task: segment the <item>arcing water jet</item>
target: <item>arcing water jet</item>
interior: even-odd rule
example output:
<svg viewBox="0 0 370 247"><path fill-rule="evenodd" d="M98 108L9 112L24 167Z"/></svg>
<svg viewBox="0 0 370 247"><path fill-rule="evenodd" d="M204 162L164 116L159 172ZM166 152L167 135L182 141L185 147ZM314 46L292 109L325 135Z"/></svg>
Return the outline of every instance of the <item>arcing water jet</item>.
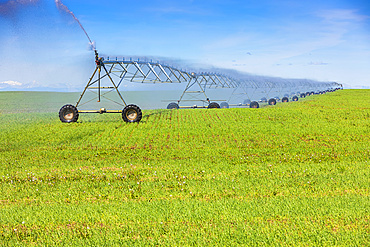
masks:
<svg viewBox="0 0 370 247"><path fill-rule="evenodd" d="M88 34L78 19L71 10L69 10L67 6L62 3L61 0L55 0L55 3L57 7L60 11L63 11L71 15L74 19L79 25L80 27L84 32L89 41L90 46L92 50L94 50L96 49L95 44L90 38Z"/></svg>

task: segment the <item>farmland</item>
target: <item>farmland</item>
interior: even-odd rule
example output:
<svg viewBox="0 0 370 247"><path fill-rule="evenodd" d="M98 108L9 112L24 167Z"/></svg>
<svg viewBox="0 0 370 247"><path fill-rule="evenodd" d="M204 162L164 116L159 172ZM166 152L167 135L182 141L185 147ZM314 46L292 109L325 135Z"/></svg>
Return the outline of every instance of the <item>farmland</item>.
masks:
<svg viewBox="0 0 370 247"><path fill-rule="evenodd" d="M125 124L119 114L81 115L77 123L63 124L59 121L58 112L20 110L17 105L0 102L0 243L5 246L24 245L106 246L123 245L208 245L287 246L364 246L370 244L370 202L369 197L370 179L370 90L342 90L324 95L314 95L302 100L258 109L241 108L221 109L151 110L143 111L143 120L138 124ZM28 104L38 104L37 109L42 109L42 103L31 100ZM1 92L0 99L6 98L9 93Z"/></svg>

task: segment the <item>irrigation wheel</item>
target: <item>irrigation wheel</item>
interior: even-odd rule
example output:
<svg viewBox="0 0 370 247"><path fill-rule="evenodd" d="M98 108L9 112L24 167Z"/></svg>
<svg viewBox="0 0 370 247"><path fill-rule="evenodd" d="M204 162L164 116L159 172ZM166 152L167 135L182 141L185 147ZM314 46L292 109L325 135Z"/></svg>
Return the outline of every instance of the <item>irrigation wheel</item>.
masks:
<svg viewBox="0 0 370 247"><path fill-rule="evenodd" d="M223 102L220 104L220 108L229 108L229 104L227 102Z"/></svg>
<svg viewBox="0 0 370 247"><path fill-rule="evenodd" d="M298 101L299 98L297 96L293 96L292 99L292 101Z"/></svg>
<svg viewBox="0 0 370 247"><path fill-rule="evenodd" d="M305 98L307 96L305 95L307 94L304 93L300 94L301 99L302 98Z"/></svg>
<svg viewBox="0 0 370 247"><path fill-rule="evenodd" d="M258 102L254 101L250 103L250 108L259 108L259 106Z"/></svg>
<svg viewBox="0 0 370 247"><path fill-rule="evenodd" d="M215 102L211 102L208 106L207 108L209 109L216 108L220 108L220 105L219 104Z"/></svg>
<svg viewBox="0 0 370 247"><path fill-rule="evenodd" d="M283 97L282 100L282 102L289 102L289 98L287 97Z"/></svg>
<svg viewBox="0 0 370 247"><path fill-rule="evenodd" d="M142 114L141 110L138 106L131 104L132 105L128 105L123 109L122 113L122 117L125 122L133 123L136 122L140 122L140 121L142 118Z"/></svg>
<svg viewBox="0 0 370 247"><path fill-rule="evenodd" d="M59 112L59 117L62 122L67 123L76 122L78 119L79 115L78 111L76 107L70 104L67 104L62 107Z"/></svg>
<svg viewBox="0 0 370 247"><path fill-rule="evenodd" d="M168 104L167 109L179 109L179 105L177 103L171 102L173 103Z"/></svg>
<svg viewBox="0 0 370 247"><path fill-rule="evenodd" d="M276 105L276 99L272 98L270 100L269 98L268 104L271 105Z"/></svg>

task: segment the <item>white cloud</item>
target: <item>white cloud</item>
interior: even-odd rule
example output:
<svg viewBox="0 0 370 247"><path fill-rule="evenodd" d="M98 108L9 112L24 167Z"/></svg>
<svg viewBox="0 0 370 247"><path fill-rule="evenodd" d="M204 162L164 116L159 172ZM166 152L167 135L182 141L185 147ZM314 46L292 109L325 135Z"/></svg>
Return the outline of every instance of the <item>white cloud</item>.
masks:
<svg viewBox="0 0 370 247"><path fill-rule="evenodd" d="M0 88L3 88L9 86L20 86L18 87L22 86L22 83L15 81L3 81L5 82L0 82Z"/></svg>
<svg viewBox="0 0 370 247"><path fill-rule="evenodd" d="M349 9L333 9L331 10L321 10L316 14L320 17L326 19L324 20L337 21L366 21L364 20L370 19L370 16L362 15L361 15L356 12L358 12L357 10Z"/></svg>

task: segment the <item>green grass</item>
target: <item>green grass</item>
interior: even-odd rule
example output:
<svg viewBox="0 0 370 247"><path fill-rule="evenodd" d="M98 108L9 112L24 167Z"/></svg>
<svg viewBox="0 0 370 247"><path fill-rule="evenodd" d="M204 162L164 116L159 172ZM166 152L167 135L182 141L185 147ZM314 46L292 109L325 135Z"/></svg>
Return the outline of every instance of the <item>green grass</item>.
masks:
<svg viewBox="0 0 370 247"><path fill-rule="evenodd" d="M191 245L230 246L235 245L258 246L369 246L370 204L369 196L370 178L370 90L344 90L324 95L315 95L299 101L257 109L242 108L211 110L204 109L144 111L143 120L138 124L125 124L119 114L82 115L76 124L61 124L57 113L25 112L11 113L12 106L7 106L7 111L0 108L0 243L5 246L24 245L48 246L55 245L72 246L157 245L178 246Z"/></svg>

